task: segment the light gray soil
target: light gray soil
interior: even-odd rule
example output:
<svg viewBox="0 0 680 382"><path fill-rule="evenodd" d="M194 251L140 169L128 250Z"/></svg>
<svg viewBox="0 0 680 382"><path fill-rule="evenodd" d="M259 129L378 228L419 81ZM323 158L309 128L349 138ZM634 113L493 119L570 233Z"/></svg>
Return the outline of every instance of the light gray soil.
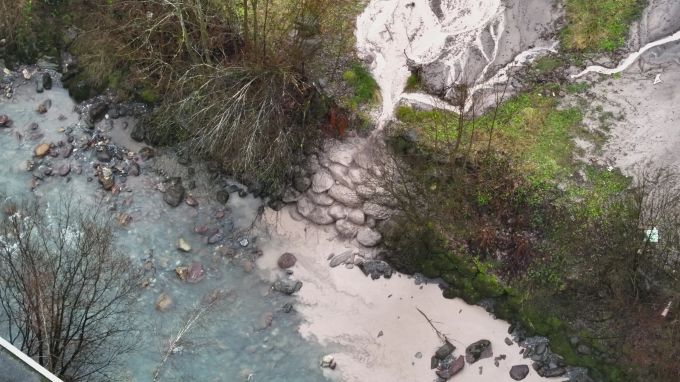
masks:
<svg viewBox="0 0 680 382"><path fill-rule="evenodd" d="M610 131L609 139L600 150L595 150L593 146L581 145L587 148L587 159L619 167L627 174L634 175L640 167L662 168L671 166L680 168L680 42L674 42L649 50L619 76L613 76L609 79L598 83L589 91L587 98L591 111L585 121L590 130L602 129L604 124ZM631 31L631 49L636 49L640 46L673 33L680 29L680 2L673 0L651 0L641 20ZM588 78L592 80L600 78L598 74L589 74ZM654 84L657 74L662 82Z"/></svg>

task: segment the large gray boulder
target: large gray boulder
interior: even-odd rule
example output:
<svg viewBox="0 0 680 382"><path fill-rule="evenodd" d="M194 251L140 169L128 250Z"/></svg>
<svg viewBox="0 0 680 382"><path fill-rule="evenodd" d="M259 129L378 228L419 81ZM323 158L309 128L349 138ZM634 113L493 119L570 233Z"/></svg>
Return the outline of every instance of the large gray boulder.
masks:
<svg viewBox="0 0 680 382"><path fill-rule="evenodd" d="M315 193L320 193L324 192L328 190L335 184L335 180L329 172L325 170L320 170L313 175L312 180L312 191L317 192Z"/></svg>
<svg viewBox="0 0 680 382"><path fill-rule="evenodd" d="M378 232L372 229L367 227L362 227L364 228L359 229L357 233L357 241L361 244L367 247L372 247L378 245L382 239L382 235Z"/></svg>
<svg viewBox="0 0 680 382"><path fill-rule="evenodd" d="M467 363L472 364L478 361L478 360L491 357L493 354L491 343L489 340L482 339L470 345L466 349L466 356L465 356Z"/></svg>
<svg viewBox="0 0 680 382"><path fill-rule="evenodd" d="M529 372L529 366L527 365L514 365L510 370L509 374L512 379L516 381L519 381L525 379Z"/></svg>
<svg viewBox="0 0 680 382"><path fill-rule="evenodd" d="M337 184L328 189L328 195L340 203L346 206L351 207L358 207L362 205L362 200L355 191L345 186Z"/></svg>

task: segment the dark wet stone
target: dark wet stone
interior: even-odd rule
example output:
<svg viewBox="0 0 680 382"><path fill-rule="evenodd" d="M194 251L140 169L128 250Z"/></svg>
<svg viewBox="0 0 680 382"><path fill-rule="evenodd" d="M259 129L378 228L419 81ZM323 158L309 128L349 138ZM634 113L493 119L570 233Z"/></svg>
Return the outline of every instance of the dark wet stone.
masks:
<svg viewBox="0 0 680 382"><path fill-rule="evenodd" d="M446 341L444 345L443 345L438 349L437 349L435 353L435 357L441 360L445 359L447 357L456 349L455 346L450 343L450 342Z"/></svg>
<svg viewBox="0 0 680 382"><path fill-rule="evenodd" d="M11 122L12 122L8 115L2 114L0 114L0 127L7 127L11 126Z"/></svg>
<svg viewBox="0 0 680 382"><path fill-rule="evenodd" d="M155 150L149 147L143 147L139 152L140 157L144 160L147 160L153 158L155 155Z"/></svg>
<svg viewBox="0 0 680 382"><path fill-rule="evenodd" d="M185 198L185 203L189 206L193 207L197 207L199 203L198 202L192 195L187 195Z"/></svg>
<svg viewBox="0 0 680 382"><path fill-rule="evenodd" d="M529 369L528 365L514 365L510 370L509 374L512 379L516 381L524 380L523 379L527 376L529 372Z"/></svg>
<svg viewBox="0 0 680 382"><path fill-rule="evenodd" d="M111 154L107 148L102 148L101 150L97 150L96 152L96 156L97 160L101 162L108 163L112 158Z"/></svg>
<svg viewBox="0 0 680 382"><path fill-rule="evenodd" d="M230 195L229 197L229 192L226 190L218 190L216 194L216 200L221 204L225 204L228 202Z"/></svg>
<svg viewBox="0 0 680 382"><path fill-rule="evenodd" d="M31 131L35 131L39 129L39 124L35 122L32 122L27 125L26 129Z"/></svg>
<svg viewBox="0 0 680 382"><path fill-rule="evenodd" d="M39 78L39 82L41 82L42 86L45 90L51 90L52 88L53 82L50 74L48 73L43 73L37 78Z"/></svg>
<svg viewBox="0 0 680 382"><path fill-rule="evenodd" d="M284 304L281 310L285 313L291 313L293 310L293 304L291 303L288 303Z"/></svg>
<svg viewBox="0 0 680 382"><path fill-rule="evenodd" d="M127 171L128 175L133 176L139 176L140 174L140 169L139 164L138 164L134 161L130 161L129 164Z"/></svg>
<svg viewBox="0 0 680 382"><path fill-rule="evenodd" d="M52 104L52 100L48 99L40 103L36 109L37 112L41 114L43 114L47 112L50 108Z"/></svg>
<svg viewBox="0 0 680 382"><path fill-rule="evenodd" d="M57 172L62 177L67 175L70 173L71 169L69 164L62 164L58 167Z"/></svg>
<svg viewBox="0 0 680 382"><path fill-rule="evenodd" d="M284 294L291 295L296 292L300 290L302 286L302 282L297 280L289 279L280 279L273 284L273 288L274 290Z"/></svg>
<svg viewBox="0 0 680 382"><path fill-rule="evenodd" d="M297 259L293 254L289 253L283 253L279 258L277 262L278 267L282 269L287 269L292 267L296 264L297 260Z"/></svg>
<svg viewBox="0 0 680 382"><path fill-rule="evenodd" d="M243 198L247 196L248 195L248 191L242 189L241 188L238 192L239 197Z"/></svg>
<svg viewBox="0 0 680 382"><path fill-rule="evenodd" d="M513 341L509 338L507 336L504 340L505 344L509 346L513 345Z"/></svg>
<svg viewBox="0 0 680 382"><path fill-rule="evenodd" d="M465 365L465 361L463 356L461 355L452 362L444 369L440 369L436 371L437 376L446 380L452 377L463 369Z"/></svg>
<svg viewBox="0 0 680 382"><path fill-rule="evenodd" d="M70 144L65 144L65 145L59 148L59 155L63 157L64 158L69 158L72 154L73 150L73 146Z"/></svg>
<svg viewBox="0 0 680 382"><path fill-rule="evenodd" d="M177 177L173 177L175 178L170 178L166 184L166 190L164 194L163 199L167 204L173 207L177 207L183 199L185 194L185 190L182 184L181 178Z"/></svg>
<svg viewBox="0 0 680 382"><path fill-rule="evenodd" d="M468 363L472 364L478 361L478 360L491 357L493 354L491 345L491 341L483 339L474 343L470 345L466 348L466 354L465 358Z"/></svg>
<svg viewBox="0 0 680 382"><path fill-rule="evenodd" d="M389 264L384 261L380 260L367 260L358 265L365 275L369 276L373 279L377 279L382 276L389 279L392 275L393 271Z"/></svg>
<svg viewBox="0 0 680 382"><path fill-rule="evenodd" d="M208 244L215 244L223 240L224 237L222 233L218 232L213 234L208 238Z"/></svg>

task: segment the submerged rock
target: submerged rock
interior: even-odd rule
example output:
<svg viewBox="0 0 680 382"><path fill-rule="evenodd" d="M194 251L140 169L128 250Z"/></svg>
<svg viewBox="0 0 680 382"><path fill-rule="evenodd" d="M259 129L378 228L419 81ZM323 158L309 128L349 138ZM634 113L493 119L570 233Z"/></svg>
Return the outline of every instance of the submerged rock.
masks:
<svg viewBox="0 0 680 382"><path fill-rule="evenodd" d="M168 310L172 305L173 302L169 295L165 293L161 293L158 297L155 303L155 309L159 311L164 312Z"/></svg>
<svg viewBox="0 0 680 382"><path fill-rule="evenodd" d="M298 291L302 288L302 282L297 280L291 279L278 279L273 285L274 290L284 294L291 295Z"/></svg>
<svg viewBox="0 0 680 382"><path fill-rule="evenodd" d="M182 184L181 178L175 177L169 180L166 185L166 190L163 197L164 201L169 205L173 207L177 207L181 202L184 198L185 190Z"/></svg>
<svg viewBox="0 0 680 382"><path fill-rule="evenodd" d="M49 99L48 99L40 103L36 109L37 112L41 114L43 114L47 112L51 107L52 105L52 101Z"/></svg>
<svg viewBox="0 0 680 382"><path fill-rule="evenodd" d="M510 370L509 374L512 379L516 381L524 380L523 379L527 376L529 372L529 369L528 365L514 365Z"/></svg>
<svg viewBox="0 0 680 382"><path fill-rule="evenodd" d="M12 121L11 120L8 116L4 114L0 114L0 127L8 127L10 126Z"/></svg>
<svg viewBox="0 0 680 382"><path fill-rule="evenodd" d="M278 267L282 269L287 269L292 267L296 264L297 260L297 259L293 254L289 253L283 253L279 258L277 262Z"/></svg>
<svg viewBox="0 0 680 382"><path fill-rule="evenodd" d="M452 354L456 347L449 342L447 340L444 345L437 349L434 356L440 360L443 360L451 354Z"/></svg>
<svg viewBox="0 0 680 382"><path fill-rule="evenodd" d="M491 343L489 340L482 339L470 345L466 349L466 354L465 358L468 363L472 364L476 362L481 359L492 357L493 353Z"/></svg>

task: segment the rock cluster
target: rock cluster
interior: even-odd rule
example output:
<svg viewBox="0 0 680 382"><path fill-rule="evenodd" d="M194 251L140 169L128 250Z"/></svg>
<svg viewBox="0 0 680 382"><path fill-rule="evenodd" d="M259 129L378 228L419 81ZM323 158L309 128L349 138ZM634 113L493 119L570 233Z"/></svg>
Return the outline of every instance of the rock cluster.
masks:
<svg viewBox="0 0 680 382"><path fill-rule="evenodd" d="M285 191L282 197L284 203L295 203L297 213L311 222L321 225L334 225L340 237L349 240L353 240L365 247L375 247L382 241L382 236L376 228L376 224L389 218L396 203L386 190L380 186L384 171L376 158L381 158L380 145L376 144L377 138L348 138L344 141L329 141L321 151L309 155L307 167L296 169L291 188Z"/></svg>
<svg viewBox="0 0 680 382"><path fill-rule="evenodd" d="M439 347L431 358L431 368L436 370L435 372L438 378L438 381L445 381L451 378L462 370L465 365L465 358L461 355L456 358L453 354L454 350L457 348L448 341L445 341L443 345Z"/></svg>

